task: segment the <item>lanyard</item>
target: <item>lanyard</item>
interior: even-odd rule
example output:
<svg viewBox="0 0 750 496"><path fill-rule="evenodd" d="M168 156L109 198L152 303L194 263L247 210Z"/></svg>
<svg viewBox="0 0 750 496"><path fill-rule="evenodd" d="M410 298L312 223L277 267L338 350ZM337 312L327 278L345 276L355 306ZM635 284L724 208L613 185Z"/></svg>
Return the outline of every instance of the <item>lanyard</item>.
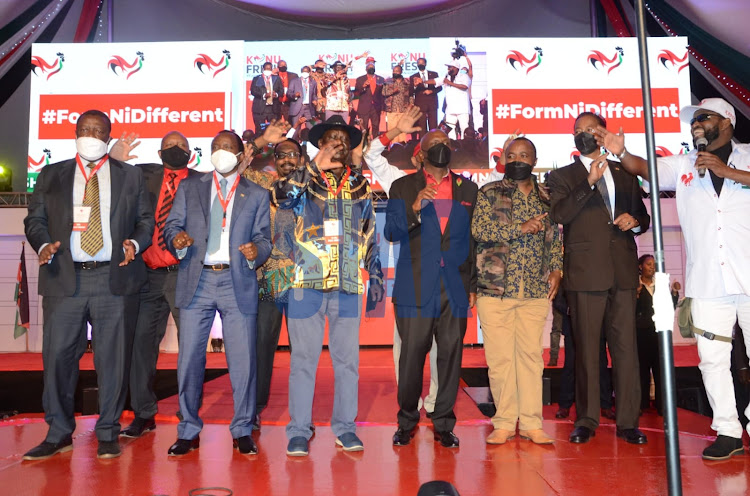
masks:
<svg viewBox="0 0 750 496"><path fill-rule="evenodd" d="M87 177L83 164L79 155L77 153L76 158L77 163L85 181L86 186L91 177L98 172L98 171L108 159L108 155L105 154L99 162L92 170L90 175ZM83 201L85 201L85 190L84 195Z"/></svg>
<svg viewBox="0 0 750 496"><path fill-rule="evenodd" d="M349 166L347 166L347 170L345 174L340 182L336 191L332 189L324 171L323 170L322 176L325 182L329 192L333 194L337 198L342 189L344 184L348 179L351 173L351 170Z"/></svg>
<svg viewBox="0 0 750 496"><path fill-rule="evenodd" d="M215 173L213 175L215 184L217 191L217 195L221 205L224 213L222 223L222 228L226 228L226 214L228 206L240 181L239 173L235 180L234 183L229 192L226 199L224 199L219 182Z"/></svg>

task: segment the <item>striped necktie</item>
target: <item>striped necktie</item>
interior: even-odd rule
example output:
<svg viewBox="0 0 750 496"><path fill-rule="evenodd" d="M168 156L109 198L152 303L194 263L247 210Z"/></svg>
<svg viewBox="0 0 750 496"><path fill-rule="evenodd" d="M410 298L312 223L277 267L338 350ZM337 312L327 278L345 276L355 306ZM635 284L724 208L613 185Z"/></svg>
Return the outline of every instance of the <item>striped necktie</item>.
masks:
<svg viewBox="0 0 750 496"><path fill-rule="evenodd" d="M103 248L103 241L99 195L99 186L97 174L93 174L86 183L83 205L91 207L88 228L81 235L81 249L86 253L93 256ZM92 162L87 165L90 173L96 164Z"/></svg>
<svg viewBox="0 0 750 496"><path fill-rule="evenodd" d="M167 172L167 186L161 206L156 219L156 228L158 232L158 239L157 237L158 246L163 250L168 250L165 242L163 229L172 207L174 199L175 185L175 180L178 174L174 172Z"/></svg>

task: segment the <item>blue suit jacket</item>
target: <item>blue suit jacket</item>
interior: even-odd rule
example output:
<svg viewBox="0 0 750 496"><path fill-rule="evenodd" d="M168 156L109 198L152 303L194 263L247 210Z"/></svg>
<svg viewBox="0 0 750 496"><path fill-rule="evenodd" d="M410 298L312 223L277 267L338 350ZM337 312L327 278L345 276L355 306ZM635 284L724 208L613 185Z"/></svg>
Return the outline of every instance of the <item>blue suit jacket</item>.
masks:
<svg viewBox="0 0 750 496"><path fill-rule="evenodd" d="M237 305L244 314L257 314L258 289L255 269L265 262L271 252L270 231L270 198L267 190L242 177L234 195L229 239L230 267ZM213 172L187 178L180 182L171 211L164 229L164 236L167 246L176 255L173 245L174 238L180 231L186 231L195 241L180 262L176 293L176 307L181 308L188 307L196 293L206 254L209 229L212 188L214 189ZM258 253L254 263L248 264L243 254L239 250L239 246L252 241L256 245Z"/></svg>
<svg viewBox="0 0 750 496"><path fill-rule="evenodd" d="M289 115L294 116L299 115L302 111L304 105L311 105L317 103L317 83L311 78L309 78L308 89L308 101L303 101L304 93L303 82L302 78L294 78L289 84L287 95L290 102ZM295 98L294 96L297 92L301 95L299 98ZM315 112L313 109L313 116Z"/></svg>

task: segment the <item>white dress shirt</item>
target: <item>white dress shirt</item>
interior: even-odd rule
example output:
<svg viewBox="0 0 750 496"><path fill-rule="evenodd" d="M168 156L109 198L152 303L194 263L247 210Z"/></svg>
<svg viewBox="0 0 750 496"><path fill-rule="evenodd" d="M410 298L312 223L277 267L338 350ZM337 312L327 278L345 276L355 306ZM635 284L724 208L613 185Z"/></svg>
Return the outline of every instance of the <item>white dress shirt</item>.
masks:
<svg viewBox="0 0 750 496"><path fill-rule="evenodd" d="M231 221L235 194L233 194L228 203L226 213L226 224L223 230L227 234L222 236L220 246L218 251L212 254L206 253L204 260L204 264L208 265L221 264L230 264L229 235L231 231ZM236 172L225 178L214 170L213 174L216 181L212 178L211 199L210 205L212 206L217 194L216 182L227 179L226 194L229 195L232 187L239 174ZM211 217L209 213L209 222Z"/></svg>
<svg viewBox="0 0 750 496"><path fill-rule="evenodd" d="M71 254L74 262L102 261L110 261L112 252L112 241L110 228L111 194L110 164L108 159L96 173L99 187L99 201L103 246L97 253L92 256L81 249L81 231L71 231L70 244ZM86 185L86 181L77 163L75 167L73 190L73 206L82 206ZM87 167L88 161L82 158L81 159L87 174L91 174L91 170Z"/></svg>
<svg viewBox="0 0 750 496"><path fill-rule="evenodd" d="M685 244L687 258L685 296L697 298L716 298L738 294L750 295L750 187L725 179L720 195L716 194L709 173L700 178L694 166L697 154L695 150L689 153L659 158L656 162L660 189L675 191L678 214ZM738 170L750 172L750 144L733 144L733 149L727 165Z"/></svg>

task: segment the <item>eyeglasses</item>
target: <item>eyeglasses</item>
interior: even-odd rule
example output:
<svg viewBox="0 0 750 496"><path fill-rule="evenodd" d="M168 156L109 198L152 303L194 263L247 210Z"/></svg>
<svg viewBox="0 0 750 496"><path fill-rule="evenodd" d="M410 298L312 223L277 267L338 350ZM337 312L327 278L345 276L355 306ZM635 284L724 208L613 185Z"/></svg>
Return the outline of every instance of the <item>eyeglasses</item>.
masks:
<svg viewBox="0 0 750 496"><path fill-rule="evenodd" d="M718 115L712 114L700 114L690 120L690 125L692 126L695 122L699 122L701 123L713 117L719 117Z"/></svg>
<svg viewBox="0 0 750 496"><path fill-rule="evenodd" d="M300 153L295 151L291 151L293 152L275 152L273 156L277 159L282 159L287 157L292 158L296 158L300 157Z"/></svg>

